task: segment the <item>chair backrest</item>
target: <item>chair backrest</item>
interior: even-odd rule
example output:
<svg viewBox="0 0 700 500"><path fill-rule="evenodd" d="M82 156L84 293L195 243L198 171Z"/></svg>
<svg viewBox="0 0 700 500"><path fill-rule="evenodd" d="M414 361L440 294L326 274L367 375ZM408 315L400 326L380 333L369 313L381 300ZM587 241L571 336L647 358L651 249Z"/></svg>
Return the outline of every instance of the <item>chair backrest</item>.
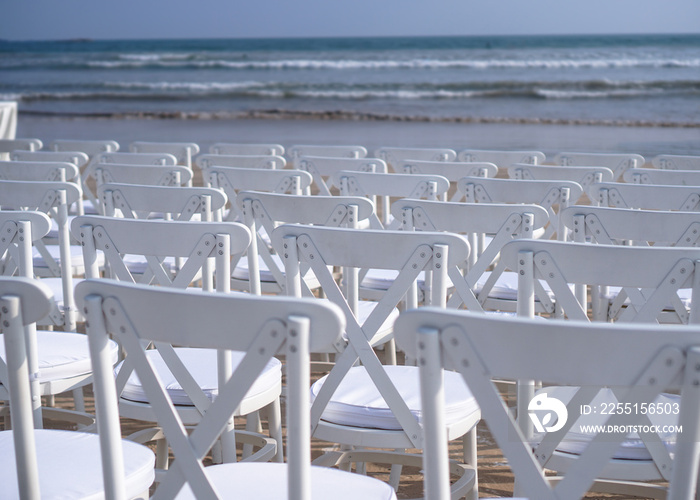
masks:
<svg viewBox="0 0 700 500"><path fill-rule="evenodd" d="M644 157L638 154L618 153L599 153L577 152L561 152L552 157L552 162L557 165L568 166L600 166L610 168L613 172L615 180L621 179L625 171L630 168L638 168L643 166L645 162Z"/></svg>
<svg viewBox="0 0 700 500"><path fill-rule="evenodd" d="M37 151L43 147L43 144L41 140L37 138L17 138L13 139L0 139L0 153L10 153L16 150Z"/></svg>
<svg viewBox="0 0 700 500"><path fill-rule="evenodd" d="M123 281L183 288L190 286L202 273L203 289L211 290L213 286L212 269L207 267L209 258L215 258L216 277L227 277L216 281L217 291L230 291L230 264L231 256L244 254L250 242L250 234L247 228L241 224L228 222L170 221L122 219L97 216L79 216L71 222L72 235L82 244L87 279L99 277L96 261L96 251L103 251L111 278ZM129 269L128 256L143 256L147 262L139 270ZM166 257L187 260L180 266L174 266L165 261Z"/></svg>
<svg viewBox="0 0 700 500"><path fill-rule="evenodd" d="M545 165L533 165L518 163L508 167L508 176L512 179L539 180L567 180L575 182L581 185L585 191L590 184L596 182L610 182L615 181L613 171L606 167L595 167L579 166L573 167Z"/></svg>
<svg viewBox="0 0 700 500"><path fill-rule="evenodd" d="M15 161L51 162L63 162L72 163L82 170L89 160L88 155L82 152L76 151L71 152L67 151L63 152L45 151L27 151L17 150L10 153L10 160Z"/></svg>
<svg viewBox="0 0 700 500"><path fill-rule="evenodd" d="M79 172L78 168L74 163L60 162L26 161L0 161L0 179L5 180L34 181L57 181L62 182L69 181L73 181L78 178Z"/></svg>
<svg viewBox="0 0 700 500"><path fill-rule="evenodd" d="M288 169L257 169L214 166L203 169L205 185L223 190L230 202L231 208L227 220L244 219L243 215L240 211L236 200L239 191L250 190L281 193L302 194L308 194L313 178L308 172Z"/></svg>
<svg viewBox="0 0 700 500"><path fill-rule="evenodd" d="M411 174L419 174L440 175L454 182L458 181L460 178L469 176L486 177L496 177L498 173L498 168L494 163L484 162L457 162L435 161L407 160L401 163L397 172Z"/></svg>
<svg viewBox="0 0 700 500"><path fill-rule="evenodd" d="M105 152L115 152L119 150L120 146L116 141L110 140L53 140L49 146L49 149L53 151L77 151L82 152L91 157L97 154Z"/></svg>
<svg viewBox="0 0 700 500"><path fill-rule="evenodd" d="M458 235L447 233L348 229L297 225L282 225L272 233L273 247L283 248L288 294L300 296L305 283L300 276L300 268L305 265L310 267L319 282L326 297L341 308L346 318L347 345L336 343L335 350L341 351L326 381L314 400L311 410L311 427L315 429L330 398L346 373L359 359L415 448L421 448L422 434L419 424L387 376L372 346L384 344L392 334L381 327L405 295L416 295L415 280L423 270L431 271L432 287L426 282L426 289L432 290L434 304L445 306L447 276L468 258L469 243ZM398 271L398 275L364 322L358 321L359 269L386 269ZM342 292L328 266L338 266L344 269L343 279L345 283Z"/></svg>
<svg viewBox="0 0 700 500"><path fill-rule="evenodd" d="M508 167L513 164L518 163L530 164L535 165L545 162L545 154L539 151L513 151L491 150L465 149L458 152L458 160L465 162L490 162L502 167Z"/></svg>
<svg viewBox="0 0 700 500"><path fill-rule="evenodd" d="M30 380L37 377L38 367L35 359L32 359L32 350L27 347L28 339L28 328L48 313L52 304L52 294L46 285L31 279L18 277L12 278L0 277L0 328L4 342L6 362L0 359L0 381L9 391L10 411L15 459L20 498L40 498L38 464L34 432L33 395L39 394L32 391Z"/></svg>
<svg viewBox="0 0 700 500"><path fill-rule="evenodd" d="M293 160L298 157L305 156L336 157L353 158L363 158L367 156L367 149L360 145L293 145L288 149L287 154L289 158Z"/></svg>
<svg viewBox="0 0 700 500"><path fill-rule="evenodd" d="M283 156L285 152L285 147L279 144L249 143L220 143L222 142L213 144L209 148L209 153L217 155L268 155Z"/></svg>
<svg viewBox="0 0 700 500"><path fill-rule="evenodd" d="M420 360L424 426L426 434L424 463L427 498L449 499L446 441L444 437L442 367L460 372L480 406L483 418L508 462L523 496L545 500L582 498L610 461L632 427L649 425L648 415L637 412L625 414L624 408L649 406L660 392L668 388L681 388L681 399L678 408L678 424L682 429L675 444L673 470L665 472L670 479L669 500L693 498L698 476L698 415L700 398L696 375L700 354L698 342L700 328L683 326L589 324L575 321L536 321L498 316L423 309L403 313L394 324L398 345L410 355ZM552 483L545 478L544 465L561 438L570 430L582 431L576 428L582 405L589 405L601 387L613 387L623 412L601 417L601 431L566 472L562 480ZM567 405L554 398L536 399L529 403L529 414L544 427L545 438L535 451L504 402L493 379L530 380L582 387ZM659 449L660 437L653 431L641 435L651 451Z"/></svg>
<svg viewBox="0 0 700 500"><path fill-rule="evenodd" d="M634 184L614 182L612 183L595 183L590 186L587 192L591 201L600 205L622 208L634 208L663 210L700 211L700 186L656 185L648 184Z"/></svg>
<svg viewBox="0 0 700 500"><path fill-rule="evenodd" d="M152 142L136 141L129 144L129 151L136 153L167 153L175 156L179 165L183 165L192 169L192 158L199 153L200 149L196 143L184 142Z"/></svg>
<svg viewBox="0 0 700 500"><path fill-rule="evenodd" d="M518 203L537 204L547 209L550 217L550 223L546 229L544 238L550 238L556 231L558 239L566 239L566 233L560 223L558 216L559 211L573 203L580 198L583 193L582 187L577 182L562 180L531 180L509 179L491 179L475 177L466 177L458 181L457 188L467 202L492 203Z"/></svg>
<svg viewBox="0 0 700 500"><path fill-rule="evenodd" d="M400 165L407 160L442 161L456 161L456 152L448 148L396 147L380 147L374 151L374 156L383 160L396 172L400 172Z"/></svg>
<svg viewBox="0 0 700 500"><path fill-rule="evenodd" d="M169 153L153 152L136 153L134 152L105 152L94 155L91 160L92 163L124 164L129 165L177 165L177 158L173 155Z"/></svg>
<svg viewBox="0 0 700 500"><path fill-rule="evenodd" d="M554 295L557 305L569 319L588 321L588 303L584 287L572 289L569 285L613 286L622 287L629 300L623 313L615 314L619 321L655 322L664 311L672 311L676 322L687 323L697 323L700 319L698 312L700 297L700 248L643 247L535 240L515 240L504 245L501 251L501 258L505 267L518 273L518 310L521 315L534 316L534 301L544 293L535 283L539 280L546 282ZM677 294L680 289L691 289L690 306L686 305Z"/></svg>
<svg viewBox="0 0 700 500"><path fill-rule="evenodd" d="M281 169L285 167L287 161L280 155L244 155L222 154L204 154L198 156L195 160L196 165L201 169L217 166L222 166L244 168Z"/></svg>
<svg viewBox="0 0 700 500"><path fill-rule="evenodd" d="M700 169L700 156L692 155L673 155L661 154L663 155L658 155L652 158L651 162L653 166L659 169L670 170L696 170Z"/></svg>
<svg viewBox="0 0 700 500"><path fill-rule="evenodd" d="M121 434L118 415L115 384L112 365L105 350L109 335L113 335L124 347L126 358L136 370L175 457L175 462L158 486L157 496L173 499L186 483L197 498L216 498L217 493L205 474L202 459L226 427L231 416L262 370L275 354L285 354L288 389L288 486L290 498L309 498L310 476L309 389L309 351L321 351L337 339L345 324L341 314L333 305L316 300L201 293L117 283L106 280L86 280L76 289L76 297L89 319L88 333L93 360L98 424L103 441L104 464L122 463L119 441ZM244 351L245 356L231 376L220 382L216 399L212 403L205 397L207 410L194 430L188 434L164 387L145 356L143 345L152 343L157 348L173 373L179 375L182 367L171 360L172 346L217 349L225 359L226 351ZM119 468L104 466L109 482L121 483ZM184 375L177 380L190 391L195 391Z"/></svg>
<svg viewBox="0 0 700 500"><path fill-rule="evenodd" d="M107 216L114 216L117 209L121 212L122 217L143 219L155 216L167 219L184 220L190 220L198 213L203 221L221 220L221 211L227 203L227 197L222 191L212 188L194 187L154 186L145 185L108 183L98 186L97 195L101 202Z"/></svg>
<svg viewBox="0 0 700 500"><path fill-rule="evenodd" d="M244 220L251 233L257 235L255 241L251 241L248 253L248 265L249 273L259 273L257 256L261 258L277 282L280 292L286 291L286 283L284 274L272 257L273 252L280 256L284 253L282 248L273 249L268 247L268 243L261 237L260 230L264 230L269 236L277 226L286 223L328 226L333 227L355 227L364 221L376 216L372 202L364 197L338 196L305 196L249 191L240 191L238 195L237 202L240 210L245 216Z"/></svg>
<svg viewBox="0 0 700 500"><path fill-rule="evenodd" d="M331 195L329 183L327 179L338 172L347 170L365 172L388 173L387 164L382 160L375 158L347 158L331 157L309 156L301 156L294 159L294 168L309 172L313 177L315 183L321 195Z"/></svg>
<svg viewBox="0 0 700 500"><path fill-rule="evenodd" d="M51 220L45 213L25 210L0 210L0 276L11 276L15 275L30 278L34 278L31 248L32 244L47 235L51 227ZM25 237L28 233L32 234L29 238Z"/></svg>
<svg viewBox="0 0 700 500"><path fill-rule="evenodd" d="M341 195L348 196L415 198L423 198L435 200L441 199L451 186L449 180L439 175L411 174L403 174L397 173L391 174L373 173L350 171L341 171L332 175L330 179L332 185L338 188ZM393 224L390 219L390 207L383 207L382 224L387 228L395 228L399 222Z"/></svg>
<svg viewBox="0 0 700 500"><path fill-rule="evenodd" d="M488 204L460 203L406 199L401 199L392 204L392 216L401 222L400 229L420 231L446 231L463 235L469 239L471 248L468 262L464 263L465 272L463 279L451 278L456 291L447 303L448 307L458 307L463 303L471 310L480 311L488 299L492 284L488 283L475 295L476 284L485 272L498 261L501 248L509 241L516 238L532 238L548 223L548 213L542 206L528 204ZM479 238L486 235L491 237L487 247ZM479 248L482 244L486 248Z"/></svg>
<svg viewBox="0 0 700 500"><path fill-rule="evenodd" d="M669 169L665 170L641 168L633 168L626 171L623 177L625 182L639 184L674 185L685 185L696 186L700 185L700 168L697 170L683 170Z"/></svg>
<svg viewBox="0 0 700 500"><path fill-rule="evenodd" d="M98 209L102 210L99 199L96 194L89 186L93 181L96 188L105 183L138 184L165 186L181 186L189 184L193 175L192 170L184 166L178 165L140 165L126 164L94 163L90 162L83 174L83 186L88 197Z"/></svg>

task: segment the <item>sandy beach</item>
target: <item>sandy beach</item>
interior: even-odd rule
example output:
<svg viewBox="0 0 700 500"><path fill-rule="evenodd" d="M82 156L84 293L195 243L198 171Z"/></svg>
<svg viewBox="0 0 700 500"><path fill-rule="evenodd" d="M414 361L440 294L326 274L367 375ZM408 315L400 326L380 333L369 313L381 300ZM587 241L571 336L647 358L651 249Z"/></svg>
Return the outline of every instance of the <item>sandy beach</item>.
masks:
<svg viewBox="0 0 700 500"><path fill-rule="evenodd" d="M47 146L53 139L115 139L124 151L132 141L170 141L196 142L205 153L211 144L218 142L251 143L257 142L282 144L286 147L296 144L361 144L371 151L382 146L471 148L476 149L540 150L549 156L557 152L572 151L636 153L648 158L658 154L700 154L700 127L673 127L520 123L476 122L368 120L257 118L237 119L182 119L57 117L26 115L20 112L17 137L39 137Z"/></svg>

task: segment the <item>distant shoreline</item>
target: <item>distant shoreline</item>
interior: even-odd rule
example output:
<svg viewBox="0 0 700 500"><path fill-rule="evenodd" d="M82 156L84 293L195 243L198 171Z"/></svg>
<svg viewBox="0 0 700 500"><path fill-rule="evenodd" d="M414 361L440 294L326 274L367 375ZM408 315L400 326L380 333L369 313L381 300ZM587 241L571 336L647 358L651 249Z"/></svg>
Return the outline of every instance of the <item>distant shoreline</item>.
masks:
<svg viewBox="0 0 700 500"><path fill-rule="evenodd" d="M68 119L72 118L89 119L142 119L165 120L243 120L250 119L279 120L326 120L349 121L378 121L428 123L493 124L536 125L562 125L619 127L700 128L700 123L633 120L601 120L554 118L537 118L458 116L428 116L375 113L339 110L315 111L294 111L278 109L255 110L224 112L172 111L118 112L90 113L20 110L20 116Z"/></svg>

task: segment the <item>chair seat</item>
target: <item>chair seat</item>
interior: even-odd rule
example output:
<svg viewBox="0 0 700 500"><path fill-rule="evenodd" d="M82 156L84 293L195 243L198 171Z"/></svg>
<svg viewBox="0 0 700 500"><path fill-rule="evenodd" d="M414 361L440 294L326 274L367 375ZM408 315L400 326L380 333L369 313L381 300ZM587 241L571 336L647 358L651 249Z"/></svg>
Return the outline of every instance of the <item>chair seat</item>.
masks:
<svg viewBox="0 0 700 500"><path fill-rule="evenodd" d="M234 498L264 500L283 500L287 498L287 465L276 463L238 463L211 466L204 469L221 498ZM330 468L311 466L311 498L317 500L331 497L335 500L377 499L392 500L396 498L396 494L390 485L377 479L358 474L345 472ZM175 499L180 500L196 499L187 484Z"/></svg>
<svg viewBox="0 0 700 500"><path fill-rule="evenodd" d="M210 400L214 400L218 392L217 359L217 351L210 349L184 348L175 348L176 352L188 370ZM190 398L165 363L157 350L149 350L146 355L154 367L174 404L179 405L192 405ZM273 357L247 393L242 404L245 405L245 399L253 398L281 386L281 362ZM147 403L148 399L136 373L132 371L120 397L133 401ZM244 356L243 352L231 352L234 371ZM122 363L115 368L115 374L120 371Z"/></svg>
<svg viewBox="0 0 700 500"><path fill-rule="evenodd" d="M249 275L248 262L246 258L241 258L232 272L232 278L236 280L241 280L245 281L249 280ZM276 282L275 278L267 265L259 255L258 258L258 263L261 282ZM304 279L312 290L320 285L310 269L304 276ZM284 264L282 260L276 253L271 256L283 276L284 274Z"/></svg>
<svg viewBox="0 0 700 500"><path fill-rule="evenodd" d="M82 247L77 245L70 245L71 261L71 266L73 270L73 274L84 274L84 264L82 251ZM33 265L37 274L42 275L42 269L47 269L48 267L44 259L36 248L33 248ZM52 258L59 262L60 256L60 250L59 245L45 245ZM105 261L103 252L97 252L97 265L100 267L104 266Z"/></svg>
<svg viewBox="0 0 700 500"><path fill-rule="evenodd" d="M88 374L92 371L87 335L76 333L56 331L49 331L37 330L37 341L39 372L39 379L42 383L70 378ZM117 362L119 349L116 342L110 341L110 352L114 364ZM5 350L4 341L0 341L0 358L5 359ZM0 339L4 338L0 334Z"/></svg>
<svg viewBox="0 0 700 500"><path fill-rule="evenodd" d="M36 444L41 498L99 499L104 498L101 454L98 435L74 431L48 430L35 430ZM155 478L154 468L155 456L150 449L142 445L124 440L123 445L126 478L125 482L127 498L132 498L147 491ZM4 499L19 499L15 457L13 451L14 441L11 431L2 431L0 436L0 482L2 489L0 496Z"/></svg>
<svg viewBox="0 0 700 500"><path fill-rule="evenodd" d="M134 255L128 254L123 256L123 261L129 271L133 274L143 274L149 267L148 263L145 257L141 255ZM171 272L176 266L176 260L172 257L166 257L163 262L163 265L166 271Z"/></svg>
<svg viewBox="0 0 700 500"><path fill-rule="evenodd" d="M361 366L352 368L344 378L329 402L322 416L322 420L333 423L357 427L393 430L400 430L401 426L379 392L365 368ZM445 419L448 426L480 411L478 404L459 374L454 372L445 372ZM419 390L419 375L417 367L407 366L384 366L385 371L414 416L421 422L421 400ZM311 386L311 400L315 399L327 377L323 377Z"/></svg>
<svg viewBox="0 0 700 500"><path fill-rule="evenodd" d="M518 276L516 272L505 271L501 274L489 293L490 298L505 300L517 300L518 280ZM483 273L477 282L476 287L476 294L480 293L491 274L489 271ZM539 280L548 295L553 299L555 298L554 294L546 281Z"/></svg>
<svg viewBox="0 0 700 500"><path fill-rule="evenodd" d="M378 290L387 290L393 283L396 278L399 274L399 272L395 270L377 269L369 269L361 283L361 287ZM418 284L419 288L424 289L425 283L425 272L421 271L418 277ZM447 278L447 285L448 287L452 286L452 282Z"/></svg>
<svg viewBox="0 0 700 500"><path fill-rule="evenodd" d="M613 393L610 389L602 389L590 403L596 410L587 415L581 415L558 446L557 451L578 455L582 453L597 433L589 432L584 432L581 426L605 425L609 415L601 414L601 408L611 407L618 402ZM613 456L614 459L643 461L652 459L650 453L637 433L630 433ZM549 387L543 390L551 397L555 397L566 404L574 396L577 387ZM678 415L670 413L655 413L648 415L651 424L659 426L678 426ZM680 403L680 396L666 393L658 395L652 404L671 405L670 408ZM672 453L676 440L676 434L672 432L659 434L667 449ZM541 439L542 435L535 437L537 443Z"/></svg>
<svg viewBox="0 0 700 500"><path fill-rule="evenodd" d="M54 300L57 306L61 311L64 306L63 291L63 284L61 278L52 278L41 278L41 282L47 285L51 290L53 294ZM82 279L73 278L73 284L74 288L79 283L84 280ZM83 318L82 313L80 310L76 311L79 318Z"/></svg>

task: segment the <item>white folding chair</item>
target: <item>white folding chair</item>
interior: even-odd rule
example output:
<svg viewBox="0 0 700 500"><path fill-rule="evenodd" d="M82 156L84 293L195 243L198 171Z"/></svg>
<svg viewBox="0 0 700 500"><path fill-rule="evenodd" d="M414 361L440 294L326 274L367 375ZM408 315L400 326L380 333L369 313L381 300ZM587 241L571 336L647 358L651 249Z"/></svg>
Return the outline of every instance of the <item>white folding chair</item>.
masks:
<svg viewBox="0 0 700 500"><path fill-rule="evenodd" d="M6 499L63 498L110 498L110 485L105 486L102 479L102 457L100 449L100 438L97 434L63 430L47 430L35 428L32 408L38 395L31 389L37 374L35 353L28 347L31 343L28 334L32 329L33 323L48 313L52 301L50 291L39 282L25 278L1 277L0 282L0 318L6 364L1 361L4 389L9 389L12 430L0 431L0 483L2 487L2 497ZM120 453L119 462L112 464L106 462L105 467L117 466L124 498L148 498L148 490L154 479L154 455L146 446L123 440L115 440L112 444ZM105 362L109 363L111 358L110 344L108 340L104 345Z"/></svg>
<svg viewBox="0 0 700 500"><path fill-rule="evenodd" d="M495 164L499 167L506 168L513 164L518 163L537 165L544 163L545 159L545 154L539 151L515 151L493 150L466 149L458 151L458 161L467 162L490 162Z"/></svg>
<svg viewBox="0 0 700 500"><path fill-rule="evenodd" d="M603 206L623 208L635 208L661 210L700 211L700 186L662 185L618 183L620 182L606 183L592 183L587 192L591 202Z"/></svg>
<svg viewBox="0 0 700 500"><path fill-rule="evenodd" d="M700 185L700 168L697 170L689 170L667 169L665 170L657 169L637 168L627 169L623 177L625 182L639 184L674 185L683 185L696 186Z"/></svg>
<svg viewBox="0 0 700 500"><path fill-rule="evenodd" d="M309 194L312 177L309 173L298 170L282 169L259 169L213 166L203 169L204 185L222 190L228 198L230 203L230 209L225 220L244 220L244 215L241 211L237 202L238 192L244 190L252 190L268 192L298 194Z"/></svg>
<svg viewBox="0 0 700 500"><path fill-rule="evenodd" d="M610 168L613 172L616 181L622 178L625 171L630 168L639 168L643 166L645 162L644 157L638 154L618 153L599 153L577 152L561 152L552 157L552 163L556 165L569 166L597 166Z"/></svg>
<svg viewBox="0 0 700 500"><path fill-rule="evenodd" d="M514 474L518 492L532 499L581 499L598 479L621 467L653 469L658 480L670 481L668 497L663 484L648 484L658 498L685 499L694 497L698 474L700 393L696 382L700 357L699 328L650 325L628 325L590 324L574 321L541 321L427 309L406 312L396 322L396 335L400 346L420 361L426 448L424 458L427 499L449 499L442 396L446 389L441 379L453 370L461 374L480 404L485 421ZM530 402L526 410L533 422L538 422L544 435L540 443L533 445L514 420L494 383L493 378L517 380L530 379L574 386L570 401L562 401L543 393ZM559 446L572 443L563 436L587 434L585 443L573 443L580 449L568 455L577 457L560 478L546 477L545 470L567 453L554 451ZM647 415L663 389L680 388L682 398L663 415ZM668 436L655 434L648 421L683 427L674 444L663 442ZM637 443L647 453L638 453L637 459L623 458L629 431L639 429ZM594 398L602 387L614 391L616 402L608 407L596 406ZM583 407L596 412L594 421L599 425L584 432L583 424L589 416L581 417ZM654 464L655 458L665 456L666 460L658 469ZM651 493L637 489L631 493L648 497ZM667 446L674 451L672 461Z"/></svg>
<svg viewBox="0 0 700 500"><path fill-rule="evenodd" d="M220 166L244 168L281 169L285 167L287 161L280 155L240 155L208 154L198 155L194 163L202 170L211 167Z"/></svg>
<svg viewBox="0 0 700 500"><path fill-rule="evenodd" d="M664 154L653 157L651 160L652 165L658 169L669 170L696 170L700 169L700 156L692 155L673 155Z"/></svg>
<svg viewBox="0 0 700 500"><path fill-rule="evenodd" d="M259 280L254 280L253 284L258 283L261 288L252 293L286 293L286 280L282 258L283 249L270 247L269 236L278 225L290 223L336 227L354 227L365 222L374 215L374 207L370 200L362 197L324 196L304 196L252 191L239 191L237 201L240 210L244 215L244 222L252 233L258 235L248 249L247 260L236 263L232 275L232 288L237 289L250 289L250 272L259 275ZM305 273L305 278L310 291L319 287L318 282L312 273Z"/></svg>
<svg viewBox="0 0 700 500"><path fill-rule="evenodd" d="M507 242L517 238L535 238L542 234L548 219L548 213L542 206L529 204L482 204L403 199L395 201L392 207L394 217L401 222L400 229L411 231L446 231L463 235L469 239L471 248L468 261L462 264L463 279L458 273L449 275L454 292L448 301L447 306L456 308L464 304L468 309L476 311L488 310L515 311L517 295L517 276L511 272L502 272L502 264L499 260L500 250ZM365 288L372 286L379 288L381 277L376 271L369 271L362 283ZM554 312L554 304L543 294L546 299L538 303L538 310ZM386 284L381 288L386 288L391 281L385 279ZM489 271L495 266L494 272Z"/></svg>
<svg viewBox="0 0 700 500"><path fill-rule="evenodd" d="M340 157L349 158L363 158L367 156L367 149L359 145L292 145L287 152L288 157L292 160L302 156Z"/></svg>
<svg viewBox="0 0 700 500"><path fill-rule="evenodd" d="M211 145L209 148L209 153L217 155L270 155L283 156L285 152L285 147L279 144L255 143L228 143L220 142Z"/></svg>
<svg viewBox="0 0 700 500"><path fill-rule="evenodd" d="M408 147L407 147L380 147L374 151L374 156L383 160L396 172L400 172L400 165L407 160L442 161L450 162L456 160L456 154L454 150L447 148Z"/></svg>
<svg viewBox="0 0 700 500"><path fill-rule="evenodd" d="M38 396L33 402L37 417L37 425L41 425L44 417L67 422L81 426L93 424L92 416L86 414L82 388L91 383L91 368L86 336L68 331L57 331L37 330L33 325L28 333L28 342L36 364L32 369L39 374L33 381L35 394L49 397L48 406L53 406L53 396L72 391L75 404L75 411L50 408L43 412ZM50 229L50 220L43 212L21 211L0 211L0 271L3 276L19 276L34 280L32 244L40 240ZM52 305L47 314L33 322L52 326L74 327L78 315L74 302L72 285L64 292L61 280L41 279L42 286L52 290ZM0 399L8 400L7 387L0 383ZM117 353L115 344L113 352L115 361ZM7 357L3 350L0 357Z"/></svg>
<svg viewBox="0 0 700 500"><path fill-rule="evenodd" d="M386 163L382 160L375 158L351 158L308 156L300 156L294 159L294 168L308 172L312 175L315 184L319 191L319 194L328 196L332 195L330 183L328 179L338 172L347 170L352 171L384 173L388 172Z"/></svg>
<svg viewBox="0 0 700 500"><path fill-rule="evenodd" d="M250 243L250 233L242 224L231 223L119 219L95 216L81 216L72 222L72 233L82 242L88 278L100 277L91 264L98 250L104 252L108 263L111 278L130 283L150 284L175 288L186 288L201 278L204 290L216 290L223 293L229 292L230 258L242 255ZM207 410L208 398L216 388L218 376L225 376L226 366L217 371L215 352L175 349L182 361L183 370L190 370L197 381L197 394L191 395L189 387L177 385L178 373L172 374L166 367L172 362L161 359L154 350L152 361L157 364L162 377L174 383L168 387L176 399L178 412L187 424L197 424ZM238 415L251 415L267 407L271 434L278 444L282 442L280 414L281 367L279 362L271 362L257 386L257 391L245 398ZM127 363L119 366L117 376L120 399L120 411L123 416L147 422L155 422L154 409L142 383L132 375L133 367ZM235 461L235 439L232 423L222 444L223 461ZM158 455L158 467L167 467L167 448L162 443ZM136 269L130 256L146 257L142 269ZM274 454L274 448L264 444L261 451L263 457ZM182 267L175 269L167 258L184 260ZM215 261L214 270L207 264L212 257ZM257 419L251 419L249 427L257 426ZM282 449L280 444L277 460L282 460ZM230 362L241 361L240 354ZM252 443L258 445L260 439L253 439Z"/></svg>
<svg viewBox="0 0 700 500"><path fill-rule="evenodd" d="M539 180L566 180L576 182L585 190L594 182L612 182L614 179L614 174L609 168L603 167L596 167L578 166L574 167L545 165L533 165L519 163L508 166L508 176L512 179Z"/></svg>
<svg viewBox="0 0 700 500"><path fill-rule="evenodd" d="M363 196L372 198L378 196L388 200L392 197L397 198L422 198L434 200L441 199L447 192L450 186L449 180L444 177L437 175L402 174L398 173L388 174L351 171L338 171L330 179L332 185L338 188L341 195L346 196ZM398 221L391 221L391 206L382 206L381 220L374 218L370 226L374 229L386 228L395 229L398 225Z"/></svg>
<svg viewBox="0 0 700 500"><path fill-rule="evenodd" d="M549 214L550 221L542 238L551 238L556 231L558 239L566 240L567 236L565 231L559 220L558 213L581 197L583 193L582 187L577 183L572 181L546 180L492 179L476 177L465 177L457 182L457 189L467 203L519 203L536 204L546 208ZM454 201L462 201L459 197Z"/></svg>
<svg viewBox="0 0 700 500"><path fill-rule="evenodd" d="M192 169L179 165L153 165L131 164L91 163L86 168L83 174L83 185L88 199L98 213L103 214L103 208L95 193L96 188L105 183L138 184L166 186L181 186L190 184L193 174Z"/></svg>
<svg viewBox="0 0 700 500"><path fill-rule="evenodd" d="M156 490L155 498L285 498L307 500L331 493L336 499L377 498L390 500L396 497L389 486L372 478L324 468L310 467L310 440L308 408L309 351L320 349L335 341L343 327L342 316L338 310L317 300L295 300L285 297L264 297L201 293L87 280L78 290L78 300L86 309L90 318L89 334L96 365L96 401L101 432L110 438L104 440L103 453L119 464L119 448L111 445L120 435L116 400L111 365L102 361L102 347L110 333L119 339L127 351L127 358L137 371L153 403L159 422L171 443L175 459L171 470L162 478ZM202 459L228 425L229 416L239 407L245 394L254 389L257 378L278 352L286 354L288 385L287 420L289 451L287 464L236 463L203 467ZM242 352L245 356L230 377L219 382L216 399L206 401L207 413L190 433L174 408L171 396L148 361L142 348L143 343L152 343L165 359L170 345L177 344L192 349ZM105 475L118 491L121 487L119 469L105 467Z"/></svg>
<svg viewBox="0 0 700 500"><path fill-rule="evenodd" d="M100 153L109 152L115 152L119 150L120 146L116 141L110 140L77 140L61 139L59 140L55 140L50 143L49 148L51 151L60 152L77 151L85 153L90 157Z"/></svg>
<svg viewBox="0 0 700 500"><path fill-rule="evenodd" d="M468 242L460 236L447 233L347 229L284 224L272 233L273 246L283 249L288 293L300 297L305 286L299 275L305 266L309 266L322 286L325 297L343 310L347 323L343 338L346 344L336 358L331 372L312 385L311 427L313 436L324 441L341 444L344 448L326 453L314 462L320 465L334 465L357 461L362 471L366 462L393 464L389 482L398 489L402 465L416 465L420 463L419 455L404 452L408 449L422 449L423 437L418 415L417 368L410 366L382 365L372 347L386 343L392 334L391 326L398 315L397 305L406 294L417 296L415 280L422 270L431 270L433 303L444 306L446 299L446 283L448 272L466 260L469 252ZM463 383L452 378L449 392L449 440L464 437L464 464L454 466L453 472L461 476L454 485L455 497L469 493L476 498L474 486L476 458L475 441L475 426L479 419L479 413ZM361 314L358 285L359 269L392 269L400 272L392 285L373 306L369 315ZM345 285L341 291L328 266L342 267ZM375 448L396 450L388 453Z"/></svg>

